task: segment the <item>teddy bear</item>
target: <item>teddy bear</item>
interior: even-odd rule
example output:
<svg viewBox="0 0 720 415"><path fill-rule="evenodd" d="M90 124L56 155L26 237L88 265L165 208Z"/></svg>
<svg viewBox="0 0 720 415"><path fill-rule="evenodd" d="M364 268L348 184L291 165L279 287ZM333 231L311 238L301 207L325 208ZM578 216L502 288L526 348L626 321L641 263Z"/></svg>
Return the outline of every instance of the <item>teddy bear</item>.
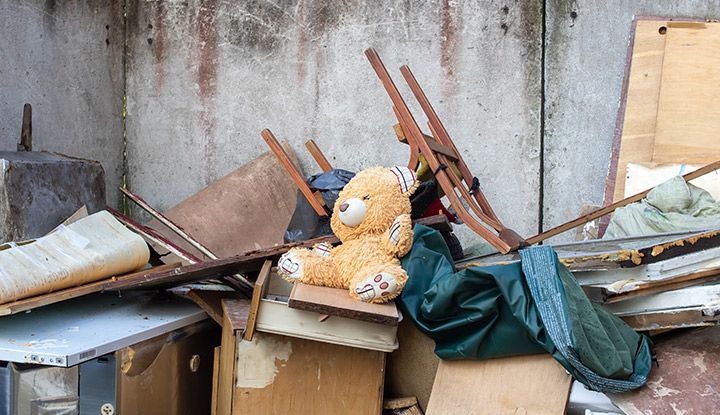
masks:
<svg viewBox="0 0 720 415"><path fill-rule="evenodd" d="M318 244L311 248L294 248L282 255L278 262L278 273L287 281L337 288L349 289L349 296L364 302L382 303L397 297L409 277L398 260L410 251L412 244L412 230L410 197L419 184L414 173L409 168L396 166L391 168L375 167L361 171L347 183L335 202L331 219L331 228L342 243L334 248L328 244Z"/></svg>

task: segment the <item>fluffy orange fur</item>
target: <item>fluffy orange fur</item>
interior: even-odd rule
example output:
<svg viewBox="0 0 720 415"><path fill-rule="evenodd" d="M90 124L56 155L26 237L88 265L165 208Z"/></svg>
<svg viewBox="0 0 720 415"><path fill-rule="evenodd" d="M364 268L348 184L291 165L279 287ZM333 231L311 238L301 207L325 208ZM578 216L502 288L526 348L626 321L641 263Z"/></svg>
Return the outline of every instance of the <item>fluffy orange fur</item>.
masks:
<svg viewBox="0 0 720 415"><path fill-rule="evenodd" d="M293 280L280 272L288 280L337 288L347 288L352 297L359 298L355 288L360 282L379 273L391 274L395 279L397 287L391 294L382 297L374 298L371 302L383 302L393 299L399 294L407 279L407 275L400 265L400 258L408 253L412 245L412 232L410 196L418 186L416 179L404 192L391 168L374 167L360 172L342 190L335 204L331 224L332 230L343 244L331 249L328 256L320 256L312 250L296 248L288 252L302 264L302 278ZM345 225L340 219L339 207L348 200L356 198L364 201L366 209L365 217L360 224L354 227ZM394 238L390 238L391 228L397 219L399 223L399 229Z"/></svg>

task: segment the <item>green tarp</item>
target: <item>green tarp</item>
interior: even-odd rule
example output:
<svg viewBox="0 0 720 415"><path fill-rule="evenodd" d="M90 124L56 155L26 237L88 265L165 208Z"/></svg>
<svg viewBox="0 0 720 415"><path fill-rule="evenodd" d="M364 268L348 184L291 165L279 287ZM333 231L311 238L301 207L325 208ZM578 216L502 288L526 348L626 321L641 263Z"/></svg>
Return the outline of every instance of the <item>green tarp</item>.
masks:
<svg viewBox="0 0 720 415"><path fill-rule="evenodd" d="M638 387L645 383L651 367L650 339L637 333L619 319L598 306L591 304L569 271L560 263L550 247L538 247L521 251L521 261L498 265L466 268L456 273L442 237L438 232L416 224L412 251L401 261L410 276L401 296L400 305L405 316L410 318L422 331L435 340L437 355L443 359L479 359L548 352L577 379L594 390L619 392Z"/></svg>

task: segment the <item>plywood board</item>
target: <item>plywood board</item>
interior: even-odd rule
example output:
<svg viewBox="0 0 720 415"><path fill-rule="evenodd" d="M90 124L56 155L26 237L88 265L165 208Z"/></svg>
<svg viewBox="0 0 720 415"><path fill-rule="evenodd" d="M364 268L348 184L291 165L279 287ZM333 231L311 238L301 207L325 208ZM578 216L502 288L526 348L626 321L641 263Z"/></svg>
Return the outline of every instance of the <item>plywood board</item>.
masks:
<svg viewBox="0 0 720 415"><path fill-rule="evenodd" d="M628 163L648 162L652 161L658 99L662 72L662 68L665 46L665 36L661 33L663 28L667 29L667 21L659 20L637 20L635 28L630 67L628 75L624 112L620 139L613 201L624 199L625 172Z"/></svg>
<svg viewBox="0 0 720 415"><path fill-rule="evenodd" d="M688 23L677 27L671 24L667 30L657 113L657 122L652 161L668 163L691 163L704 164L720 159L720 141L717 136L720 129L720 103L717 99L720 95L720 23Z"/></svg>
<svg viewBox="0 0 720 415"><path fill-rule="evenodd" d="M482 414L495 415L536 414L559 415L564 414L572 380L573 379L550 355L543 354L476 361L440 361L427 411L428 415L453 415L457 414L476 415Z"/></svg>
<svg viewBox="0 0 720 415"><path fill-rule="evenodd" d="M399 348L388 356L386 382L386 396L415 396L421 408L426 410L440 359L434 353L435 344L433 340L418 330L410 319L404 319L399 325L397 334L398 338Z"/></svg>
<svg viewBox="0 0 720 415"><path fill-rule="evenodd" d="M296 283L293 287L288 304L289 308L315 312L332 316L344 317L376 323L396 326L400 317L394 301L382 304L375 304L362 302L350 297L347 290Z"/></svg>
<svg viewBox="0 0 720 415"><path fill-rule="evenodd" d="M236 379L233 397L233 415L250 413L260 415L266 414L361 415L381 413L383 393L385 353L256 332L252 342L242 341L238 342Z"/></svg>
<svg viewBox="0 0 720 415"><path fill-rule="evenodd" d="M251 250L270 247L283 243L283 236L295 208L296 187L283 168L272 154L267 152L181 202L164 213L170 219L220 258L241 254ZM172 242L193 253L198 251L171 231L162 231ZM290 146L285 143L284 148L292 160L295 160L295 154ZM166 229L161 223L154 221L149 223L150 227L162 230Z"/></svg>

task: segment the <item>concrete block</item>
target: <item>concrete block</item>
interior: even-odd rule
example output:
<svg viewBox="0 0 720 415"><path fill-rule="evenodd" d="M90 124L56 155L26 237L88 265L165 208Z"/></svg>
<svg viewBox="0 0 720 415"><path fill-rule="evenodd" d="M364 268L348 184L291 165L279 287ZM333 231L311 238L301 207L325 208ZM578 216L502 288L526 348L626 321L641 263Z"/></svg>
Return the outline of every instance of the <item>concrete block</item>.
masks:
<svg viewBox="0 0 720 415"><path fill-rule="evenodd" d="M106 172L107 200L117 208L120 192L116 189L122 184L123 168L123 118L124 71L123 58L125 34L122 1L112 0L81 1L24 0L20 1L0 1L0 121L0 151L14 151L20 136L23 105L29 102L33 108L33 150L38 151L51 151L100 161Z"/></svg>
<svg viewBox="0 0 720 415"><path fill-rule="evenodd" d="M15 241L38 237L45 234L61 223L83 205L87 206L89 213L94 213L105 208L105 178L103 169L99 162L80 159L47 152L0 152L0 242Z"/></svg>

